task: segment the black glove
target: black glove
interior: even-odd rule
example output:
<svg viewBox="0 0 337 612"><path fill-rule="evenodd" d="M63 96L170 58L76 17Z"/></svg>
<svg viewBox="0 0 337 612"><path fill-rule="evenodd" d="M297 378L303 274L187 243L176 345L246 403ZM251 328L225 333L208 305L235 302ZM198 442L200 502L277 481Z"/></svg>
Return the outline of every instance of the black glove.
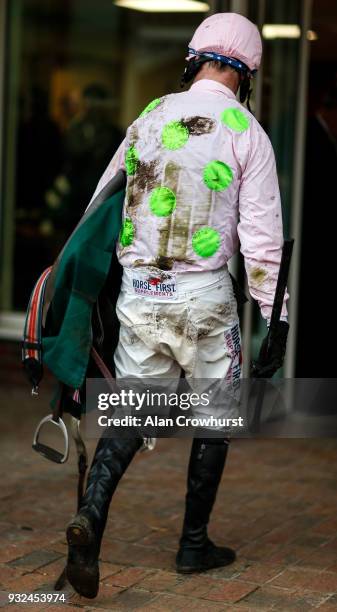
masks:
<svg viewBox="0 0 337 612"><path fill-rule="evenodd" d="M289 324L285 321L279 321L273 334L269 341L269 332L262 342L259 354L258 360L252 364L251 371L251 377L256 378L271 378L283 364L286 350L286 345L289 327Z"/></svg>

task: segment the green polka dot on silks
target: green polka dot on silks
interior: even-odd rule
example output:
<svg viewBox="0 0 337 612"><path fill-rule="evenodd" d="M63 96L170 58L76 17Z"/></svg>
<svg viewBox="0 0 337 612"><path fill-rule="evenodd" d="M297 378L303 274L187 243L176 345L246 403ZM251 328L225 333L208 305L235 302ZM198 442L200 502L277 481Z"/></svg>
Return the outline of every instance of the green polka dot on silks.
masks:
<svg viewBox="0 0 337 612"><path fill-rule="evenodd" d="M155 215L159 217L166 217L172 214L176 206L176 196L174 192L170 189L166 187L156 187L152 192L150 196L149 203L151 212Z"/></svg>
<svg viewBox="0 0 337 612"><path fill-rule="evenodd" d="M139 154L134 145L131 145L127 150L125 156L125 162L126 172L128 176L133 175L136 173L137 168L139 160Z"/></svg>
<svg viewBox="0 0 337 612"><path fill-rule="evenodd" d="M221 121L228 127L237 132L242 132L248 129L250 124L249 118L240 109L236 108L227 108L221 115Z"/></svg>
<svg viewBox="0 0 337 612"><path fill-rule="evenodd" d="M233 179L233 173L231 169L228 165L223 162L215 160L208 163L205 167L203 173L203 178L204 182L209 189L216 191L221 191L227 189L231 183Z"/></svg>
<svg viewBox="0 0 337 612"><path fill-rule="evenodd" d="M201 257L206 258L213 256L218 250L220 246L221 242L221 238L220 233L216 230L210 227L203 227L198 230L193 234L192 239L192 246L195 253Z"/></svg>
<svg viewBox="0 0 337 612"><path fill-rule="evenodd" d="M126 247L131 245L133 241L134 237L134 226L131 220L132 219L126 218L123 223L120 236L120 242L123 247Z"/></svg>
<svg viewBox="0 0 337 612"><path fill-rule="evenodd" d="M162 99L160 98L156 98L147 105L139 116L139 117L143 117L144 116L153 110L161 103Z"/></svg>
<svg viewBox="0 0 337 612"><path fill-rule="evenodd" d="M188 140L189 136L189 131L181 122L177 121L172 121L165 125L162 131L162 143L165 148L171 150L175 150L180 148L185 145Z"/></svg>

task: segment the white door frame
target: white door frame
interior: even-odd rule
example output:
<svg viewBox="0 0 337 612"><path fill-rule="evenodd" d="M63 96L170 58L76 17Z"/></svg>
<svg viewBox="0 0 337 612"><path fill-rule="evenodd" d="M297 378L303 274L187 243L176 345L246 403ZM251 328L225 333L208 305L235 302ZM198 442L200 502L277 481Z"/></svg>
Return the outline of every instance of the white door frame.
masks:
<svg viewBox="0 0 337 612"><path fill-rule="evenodd" d="M291 235L295 240L289 280L289 313L290 329L285 364L285 377L294 378L296 371L297 334L298 324L299 287L301 256L301 245L304 175L306 136L308 79L310 52L309 47L310 43L307 38L307 32L310 28L312 11L312 0L302 0L301 33L298 78L298 91L295 130L294 159L291 215L290 228Z"/></svg>
<svg viewBox="0 0 337 612"><path fill-rule="evenodd" d="M294 161L291 205L290 234L295 240L292 263L289 280L289 292L290 296L289 309L290 330L284 369L286 378L294 378L296 370L296 361L299 294L299 284L301 257L301 242L303 199L304 173L307 113L307 98L310 44L307 38L307 32L310 28L312 11L312 0L302 0L301 13L301 36L299 53L298 76L298 89L294 144ZM245 357L243 370L244 376L249 376L252 318L252 304L245 304L243 327L243 344ZM261 114L263 74L261 68L258 74L256 86L256 116L258 120ZM231 0L231 10L248 16L249 0ZM261 30L265 15L266 0L259 0L258 7L258 25Z"/></svg>

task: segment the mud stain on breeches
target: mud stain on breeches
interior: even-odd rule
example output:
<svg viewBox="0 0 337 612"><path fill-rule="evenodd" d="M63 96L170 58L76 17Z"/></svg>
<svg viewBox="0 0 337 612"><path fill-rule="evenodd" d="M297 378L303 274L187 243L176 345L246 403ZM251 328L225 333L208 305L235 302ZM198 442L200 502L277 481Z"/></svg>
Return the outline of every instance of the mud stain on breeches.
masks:
<svg viewBox="0 0 337 612"><path fill-rule="evenodd" d="M158 314L157 320L159 332L162 332L164 338L171 335L179 342L184 340L189 344L193 344L195 338L190 324L187 310L183 310L179 312L170 312Z"/></svg>
<svg viewBox="0 0 337 612"><path fill-rule="evenodd" d="M203 321L199 323L197 331L197 339L199 340L203 338L208 336L210 332L214 330L219 323L218 317L210 316L208 318Z"/></svg>
<svg viewBox="0 0 337 612"><path fill-rule="evenodd" d="M215 309L216 313L220 316L226 317L226 318L232 315L233 311L233 308L231 303L230 302L228 303L224 303L217 305Z"/></svg>

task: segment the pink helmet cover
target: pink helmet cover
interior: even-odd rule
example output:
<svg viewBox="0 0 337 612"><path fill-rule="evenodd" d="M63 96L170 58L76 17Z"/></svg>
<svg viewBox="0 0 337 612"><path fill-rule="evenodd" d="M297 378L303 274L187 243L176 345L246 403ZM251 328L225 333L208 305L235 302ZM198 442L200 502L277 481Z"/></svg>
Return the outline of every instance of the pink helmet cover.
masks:
<svg viewBox="0 0 337 612"><path fill-rule="evenodd" d="M255 24L242 15L234 13L217 13L205 19L200 25L195 32L189 46L197 52L208 51L215 52L230 57L237 58L246 64L250 70L258 70L261 61L262 51L262 43L259 31ZM190 55L185 59L191 59Z"/></svg>

